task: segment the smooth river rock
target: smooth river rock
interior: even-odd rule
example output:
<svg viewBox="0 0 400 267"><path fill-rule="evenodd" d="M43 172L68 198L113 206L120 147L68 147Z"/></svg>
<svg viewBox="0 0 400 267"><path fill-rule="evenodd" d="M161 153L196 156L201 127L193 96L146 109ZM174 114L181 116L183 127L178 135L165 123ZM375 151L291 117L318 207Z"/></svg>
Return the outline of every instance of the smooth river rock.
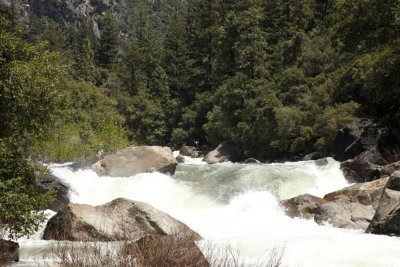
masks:
<svg viewBox="0 0 400 267"><path fill-rule="evenodd" d="M105 176L120 177L127 177L146 172L158 172L174 174L178 162L174 157L172 151L169 147L151 146L138 146L134 147L129 147L121 150L113 154L105 156L104 158L93 165L92 168L97 174Z"/></svg>
<svg viewBox="0 0 400 267"><path fill-rule="evenodd" d="M53 217L48 222L42 239L49 240L93 241L133 240L137 240L148 235L179 235L184 237L189 240L199 240L201 236L189 228L189 227L165 213L156 209L150 205L142 202L134 201L122 198L118 198L108 203L97 206L92 206L84 204L72 204L61 210Z"/></svg>
<svg viewBox="0 0 400 267"><path fill-rule="evenodd" d="M376 212L374 217L366 232L375 234L379 234L400 236L400 170L391 175L385 187Z"/></svg>

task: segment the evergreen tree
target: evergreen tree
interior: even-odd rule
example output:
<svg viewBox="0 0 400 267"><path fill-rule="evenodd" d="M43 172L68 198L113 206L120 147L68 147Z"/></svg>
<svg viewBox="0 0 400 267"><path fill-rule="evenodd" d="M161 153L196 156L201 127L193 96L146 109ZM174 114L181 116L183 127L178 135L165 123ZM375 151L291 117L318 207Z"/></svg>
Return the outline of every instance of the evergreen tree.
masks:
<svg viewBox="0 0 400 267"><path fill-rule="evenodd" d="M74 55L74 59L75 63L74 64L75 76L84 80L89 81L93 81L95 72L94 55L93 47L91 42L90 42L89 38L85 37L82 41L77 44L78 48L75 48Z"/></svg>
<svg viewBox="0 0 400 267"><path fill-rule="evenodd" d="M101 35L100 39L99 44L97 59L99 65L104 68L109 69L111 68L112 64L116 62L118 53L119 35L118 24L114 19L112 13L107 12L103 18L102 25Z"/></svg>

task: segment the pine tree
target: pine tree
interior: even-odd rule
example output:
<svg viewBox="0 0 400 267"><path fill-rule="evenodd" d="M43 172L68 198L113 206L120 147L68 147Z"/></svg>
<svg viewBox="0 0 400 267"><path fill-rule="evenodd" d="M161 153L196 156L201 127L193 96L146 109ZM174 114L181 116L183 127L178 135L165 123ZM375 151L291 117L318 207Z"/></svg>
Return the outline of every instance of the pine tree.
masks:
<svg viewBox="0 0 400 267"><path fill-rule="evenodd" d="M94 53L93 49L92 44L89 39L90 38L85 37L82 41L77 44L78 48L75 48L74 54L74 58L75 62L74 64L75 76L82 79L86 81L94 81L94 74L95 70L94 59Z"/></svg>
<svg viewBox="0 0 400 267"><path fill-rule="evenodd" d="M111 68L112 64L116 62L118 53L119 35L118 24L114 19L112 13L108 12L105 15L103 19L101 32L100 45L98 51L97 60L100 66L107 69Z"/></svg>

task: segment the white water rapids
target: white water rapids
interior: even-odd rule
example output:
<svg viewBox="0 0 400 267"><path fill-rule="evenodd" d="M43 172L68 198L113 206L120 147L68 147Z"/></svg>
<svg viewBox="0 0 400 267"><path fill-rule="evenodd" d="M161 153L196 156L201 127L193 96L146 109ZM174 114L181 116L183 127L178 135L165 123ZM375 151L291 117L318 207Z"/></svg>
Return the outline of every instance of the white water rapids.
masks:
<svg viewBox="0 0 400 267"><path fill-rule="evenodd" d="M305 267L355 266L359 267L378 266L400 266L400 238L365 234L360 231L340 229L329 226L319 226L311 220L288 218L279 206L280 200L307 193L319 196L342 188L348 185L339 169L339 164L330 158L327 166L318 166L311 162L301 162L278 164L240 164L226 163L211 165L200 164L198 160L191 159L189 163L179 165L173 177L158 173L139 174L133 177L123 178L100 177L90 170L73 170L67 166L51 165L51 171L63 181L71 186L72 190L70 197L71 202L95 205L103 204L119 197L146 202L180 220L199 233L205 240L218 244L229 245L239 250L248 260L257 259L266 252L275 247L284 248L284 266ZM19 241L21 248L21 262L17 265L34 266L35 258L49 243L48 241L29 239Z"/></svg>

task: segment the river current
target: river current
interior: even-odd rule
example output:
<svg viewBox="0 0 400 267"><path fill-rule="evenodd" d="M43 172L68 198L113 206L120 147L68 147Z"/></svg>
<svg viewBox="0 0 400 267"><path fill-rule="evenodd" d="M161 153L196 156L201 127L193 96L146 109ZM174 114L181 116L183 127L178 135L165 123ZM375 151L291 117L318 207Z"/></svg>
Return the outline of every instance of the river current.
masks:
<svg viewBox="0 0 400 267"><path fill-rule="evenodd" d="M335 228L328 224L321 226L310 220L286 217L278 201L306 193L322 197L327 193L349 186L339 168L339 163L330 158L326 166L318 166L312 161L275 164L252 164L224 163L209 165L202 163L200 159L186 158L186 163L178 165L175 175L171 176L158 173L146 173L124 178L102 177L87 169L74 170L67 165L50 165L51 172L71 187L70 199L72 203L81 203L93 205L100 205L119 197L146 202L183 222L202 236L206 242L235 248L250 265L252 261L259 258L273 248L283 249L284 266L303 267L336 267L400 266L400 238L365 234L361 231ZM34 238L19 240L21 248L20 262L15 266L35 266L51 243L40 239L40 231Z"/></svg>

